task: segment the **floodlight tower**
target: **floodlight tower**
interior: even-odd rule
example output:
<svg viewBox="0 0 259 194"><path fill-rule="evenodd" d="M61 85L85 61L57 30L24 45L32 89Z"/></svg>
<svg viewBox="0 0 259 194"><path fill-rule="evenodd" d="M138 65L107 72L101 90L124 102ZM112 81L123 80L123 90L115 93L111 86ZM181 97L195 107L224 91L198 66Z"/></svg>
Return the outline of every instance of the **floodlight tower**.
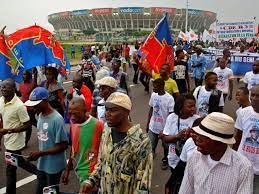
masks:
<svg viewBox="0 0 259 194"><path fill-rule="evenodd" d="M186 17L185 30L185 34L188 30L188 14L189 4L189 0L186 0Z"/></svg>

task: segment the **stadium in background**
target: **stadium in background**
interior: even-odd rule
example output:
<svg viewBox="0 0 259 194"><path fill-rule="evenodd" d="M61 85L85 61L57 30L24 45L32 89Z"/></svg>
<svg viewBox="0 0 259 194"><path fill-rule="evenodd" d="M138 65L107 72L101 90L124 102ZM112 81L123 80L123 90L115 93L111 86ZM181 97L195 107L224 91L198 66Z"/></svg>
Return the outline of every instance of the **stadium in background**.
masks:
<svg viewBox="0 0 259 194"><path fill-rule="evenodd" d="M78 35L86 35L95 34L96 39L106 41L119 36L127 36L129 37L134 34L139 34L142 32L149 32L153 30L156 25L160 20L165 12L167 12L171 31L176 34L181 30L184 31L185 27L186 9L182 9L162 7L121 7L117 8L108 8L86 9L71 11L66 11L52 14L48 16L48 21L53 25L56 34L63 38L71 37L73 34ZM206 11L193 9L188 9L188 29L191 29L197 32L197 33L209 28L212 23L216 21L216 13L210 11Z"/></svg>

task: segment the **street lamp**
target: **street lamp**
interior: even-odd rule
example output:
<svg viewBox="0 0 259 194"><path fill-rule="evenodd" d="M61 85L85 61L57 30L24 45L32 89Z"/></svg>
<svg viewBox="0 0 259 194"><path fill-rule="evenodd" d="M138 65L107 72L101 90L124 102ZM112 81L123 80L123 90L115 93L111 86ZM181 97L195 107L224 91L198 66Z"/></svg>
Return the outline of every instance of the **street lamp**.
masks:
<svg viewBox="0 0 259 194"><path fill-rule="evenodd" d="M189 31L188 30L188 12L189 4L189 0L186 0L186 19L185 28L185 32Z"/></svg>

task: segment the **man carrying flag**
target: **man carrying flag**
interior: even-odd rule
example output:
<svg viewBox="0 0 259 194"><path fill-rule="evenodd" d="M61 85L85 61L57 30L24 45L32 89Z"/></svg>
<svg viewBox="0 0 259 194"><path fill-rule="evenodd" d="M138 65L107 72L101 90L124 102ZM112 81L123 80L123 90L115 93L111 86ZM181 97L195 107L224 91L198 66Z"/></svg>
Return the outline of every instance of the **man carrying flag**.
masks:
<svg viewBox="0 0 259 194"><path fill-rule="evenodd" d="M170 73L173 69L174 63L174 58L173 54L171 34L170 32L166 14L165 14L153 31L151 33L145 42L140 48L138 53L141 57L146 59L154 73L153 72L152 78L156 79L160 77L165 81L165 89L168 93L177 97L179 94L178 88L176 82L169 77Z"/></svg>
<svg viewBox="0 0 259 194"><path fill-rule="evenodd" d="M151 33L145 42L141 47L139 50L139 53L142 58L146 58L154 72L159 74L159 70L163 64L167 64L170 66L170 70L174 69L173 68L174 62L174 58L173 54L171 34L170 32L166 14L165 14L153 31Z"/></svg>

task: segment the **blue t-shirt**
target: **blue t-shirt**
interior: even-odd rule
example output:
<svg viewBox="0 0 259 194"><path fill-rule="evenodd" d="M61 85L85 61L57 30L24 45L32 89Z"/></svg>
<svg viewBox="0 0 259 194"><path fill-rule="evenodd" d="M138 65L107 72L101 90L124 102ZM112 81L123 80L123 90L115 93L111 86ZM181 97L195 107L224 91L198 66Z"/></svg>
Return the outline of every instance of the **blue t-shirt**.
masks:
<svg viewBox="0 0 259 194"><path fill-rule="evenodd" d="M56 111L54 109L54 112L46 116L39 115L38 124L37 123L38 133L37 133L39 144L39 150L41 151L49 149L55 146L55 144L62 143L60 142L68 141L67 138L65 131L65 126L63 117ZM43 156L38 159L38 164L37 166L38 170L43 171L49 174L55 174L65 169L66 165L66 158L65 151L63 151L59 153L54 155L49 155Z"/></svg>
<svg viewBox="0 0 259 194"><path fill-rule="evenodd" d="M203 65L198 67L192 68L194 69L193 73L193 77L198 79L201 78L201 77L203 73L203 77L202 78L206 77L205 76L206 66L206 59L204 55L205 54L200 54L198 57L197 54L193 54L191 57L191 65L196 64L194 65L202 63L201 64Z"/></svg>

